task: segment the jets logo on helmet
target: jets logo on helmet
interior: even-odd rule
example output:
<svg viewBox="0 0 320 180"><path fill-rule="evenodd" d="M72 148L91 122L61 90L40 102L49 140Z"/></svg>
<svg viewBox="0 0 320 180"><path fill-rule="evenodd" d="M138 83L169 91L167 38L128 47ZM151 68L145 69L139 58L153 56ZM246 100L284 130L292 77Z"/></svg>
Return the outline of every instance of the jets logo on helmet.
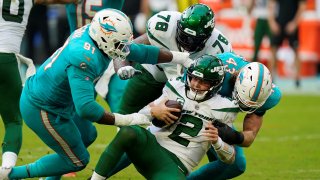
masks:
<svg viewBox="0 0 320 180"><path fill-rule="evenodd" d="M237 79L235 85L234 98L238 100L239 108L244 112L251 113L262 106L266 101L269 97L272 91L272 79L271 74L267 67L260 63L256 62L252 62L243 67L238 74Z"/></svg>

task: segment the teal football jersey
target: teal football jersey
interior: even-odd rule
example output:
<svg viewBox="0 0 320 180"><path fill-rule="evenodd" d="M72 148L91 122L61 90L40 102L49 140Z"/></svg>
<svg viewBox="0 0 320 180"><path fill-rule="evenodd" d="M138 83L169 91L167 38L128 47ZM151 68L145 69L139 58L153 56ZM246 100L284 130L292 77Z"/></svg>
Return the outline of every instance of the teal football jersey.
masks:
<svg viewBox="0 0 320 180"><path fill-rule="evenodd" d="M124 0L94 0L86 1L88 0L84 0L79 4L73 4L71 3L66 5L66 11L68 19L70 30L72 32L77 29L85 25L90 23L96 12L106 8L112 8L116 9L121 10L123 6Z"/></svg>
<svg viewBox="0 0 320 180"><path fill-rule="evenodd" d="M243 67L249 63L250 62L246 61L244 57L235 54L230 52L226 53L218 54L217 57L221 59L226 68L226 72L222 87L219 93L223 96L229 97L232 98L232 94L234 87L234 80L232 79L233 75L237 72ZM274 84L273 85L272 93L263 106L256 110L255 113L259 114L263 114L269 109L270 109L278 104L281 98L281 92L279 88L279 87Z"/></svg>
<svg viewBox="0 0 320 180"><path fill-rule="evenodd" d="M73 32L63 46L56 51L52 56L48 58L38 70L36 74L30 78L28 80L25 85L29 98L38 106L49 112L56 114L68 119L73 115L74 107L81 106L81 104L86 103L91 97L93 101L94 89L94 84L103 73L108 66L110 59L100 51L93 41L89 36L88 32L89 26L85 26ZM100 108L100 114L98 110L97 115L102 115L103 109Z"/></svg>

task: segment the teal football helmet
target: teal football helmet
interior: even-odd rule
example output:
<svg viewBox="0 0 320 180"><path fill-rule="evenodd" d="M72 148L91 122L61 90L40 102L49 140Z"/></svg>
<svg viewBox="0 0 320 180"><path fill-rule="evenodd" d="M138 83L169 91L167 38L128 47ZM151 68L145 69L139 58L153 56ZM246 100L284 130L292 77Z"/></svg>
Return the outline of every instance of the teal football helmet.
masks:
<svg viewBox="0 0 320 180"><path fill-rule="evenodd" d="M202 101L206 100L210 98L220 90L224 79L225 72L225 68L221 60L218 58L214 56L208 55L203 55L195 60L193 64L187 69L187 75L185 83L186 89L186 95L189 99L198 101ZM192 78L197 78L210 83L210 87L208 91L203 93L200 93L196 90L192 90L190 87L190 83Z"/></svg>
<svg viewBox="0 0 320 180"><path fill-rule="evenodd" d="M202 4L195 4L186 9L182 14L180 19L177 23L177 30L176 39L178 46L181 51L185 51L192 52L199 51L204 48L206 42L211 35L214 28L215 24L214 14L211 8L206 5Z"/></svg>

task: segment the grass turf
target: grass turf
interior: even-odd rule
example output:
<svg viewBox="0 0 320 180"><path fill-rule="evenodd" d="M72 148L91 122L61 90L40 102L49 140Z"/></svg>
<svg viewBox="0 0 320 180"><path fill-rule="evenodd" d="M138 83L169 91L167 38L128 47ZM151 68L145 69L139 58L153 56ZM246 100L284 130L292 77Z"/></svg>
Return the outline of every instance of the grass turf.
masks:
<svg viewBox="0 0 320 180"><path fill-rule="evenodd" d="M263 125L255 141L251 147L245 149L247 161L247 169L245 173L235 179L243 180L248 179L277 179L281 180L286 179L319 179L320 175L320 152L318 148L320 147L319 118L317 115L320 110L319 104L320 100L320 96L285 95L277 106L265 115ZM112 139L115 135L117 128L110 126L96 125L98 132L98 139L88 148L91 155L91 161L85 169L77 173L76 178L62 178L65 179L85 179L90 176L101 153ZM23 131L23 145L19 156L18 165L29 163L46 154L52 153L52 151L42 143L36 135L24 124ZM130 167L115 175L110 179L144 179L135 169L132 165ZM241 129L243 114L240 114L235 123L239 130ZM0 139L3 139L4 133L2 120L0 123ZM208 163L205 157L200 164Z"/></svg>

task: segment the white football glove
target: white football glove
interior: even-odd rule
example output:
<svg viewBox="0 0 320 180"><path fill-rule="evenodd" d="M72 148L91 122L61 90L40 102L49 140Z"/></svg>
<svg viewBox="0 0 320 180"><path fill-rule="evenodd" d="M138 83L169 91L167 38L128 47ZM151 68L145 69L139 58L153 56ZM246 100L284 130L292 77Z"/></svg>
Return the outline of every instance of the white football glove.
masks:
<svg viewBox="0 0 320 180"><path fill-rule="evenodd" d="M117 126L121 126L138 125L151 125L151 123L150 119L146 115L138 113L136 113L124 115L116 113L113 113L115 117L115 123L113 123Z"/></svg>
<svg viewBox="0 0 320 180"><path fill-rule="evenodd" d="M36 69L33 63L33 60L29 58L25 57L24 56L20 54L16 54L17 59L21 62L20 63L26 64L27 66L26 75L26 79L28 79L28 78L36 73Z"/></svg>
<svg viewBox="0 0 320 180"><path fill-rule="evenodd" d="M181 64L185 67L187 68L190 67L190 66L193 62L193 60L189 58L189 55L191 55L187 52L181 52L175 51L171 51L171 52L173 56L171 63L172 61L172 63Z"/></svg>
<svg viewBox="0 0 320 180"><path fill-rule="evenodd" d="M124 80L129 79L133 77L138 74L139 74L143 73L139 70L137 70L131 66L124 66L120 68L119 68L117 72L117 73L120 78L120 79Z"/></svg>

